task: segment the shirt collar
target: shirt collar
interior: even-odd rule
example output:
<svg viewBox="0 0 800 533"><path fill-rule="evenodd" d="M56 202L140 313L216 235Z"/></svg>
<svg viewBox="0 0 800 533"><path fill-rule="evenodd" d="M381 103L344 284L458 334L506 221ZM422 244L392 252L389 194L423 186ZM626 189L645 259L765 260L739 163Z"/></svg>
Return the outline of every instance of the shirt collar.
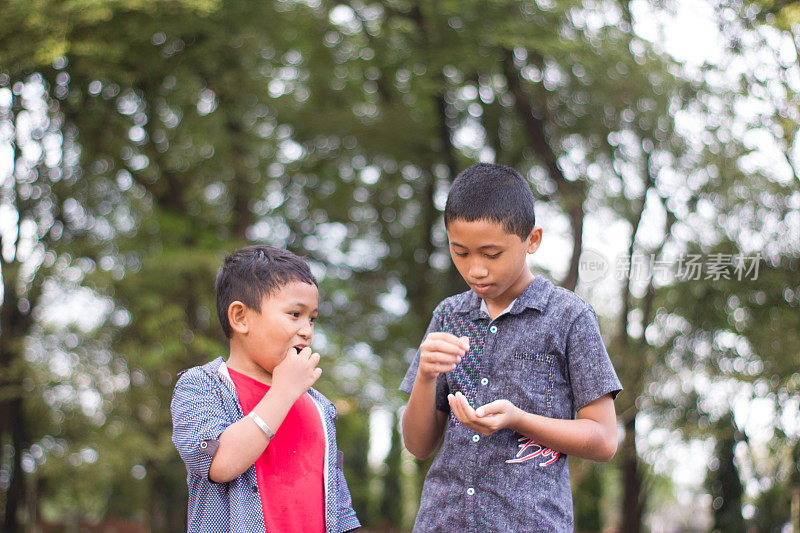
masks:
<svg viewBox="0 0 800 533"><path fill-rule="evenodd" d="M532 308L544 312L554 287L548 279L541 275L536 275L533 280L511 304L510 314L518 314L527 308ZM484 317L482 309L483 300L473 291L469 289L463 296L455 307L454 312L469 313L473 319L484 318L488 318L488 313Z"/></svg>
<svg viewBox="0 0 800 533"><path fill-rule="evenodd" d="M224 358L220 356L206 364L202 367L208 375L219 380L228 391L232 395L234 399L239 398L236 394L235 386L231 378Z"/></svg>
<svg viewBox="0 0 800 533"><path fill-rule="evenodd" d="M541 312L545 311L550 297L554 289L553 285L548 279L541 275L537 275L521 294L517 297L510 313L517 314L528 308L536 309Z"/></svg>
<svg viewBox="0 0 800 533"><path fill-rule="evenodd" d="M498 318L504 314L510 312L516 302L516 298L503 310L494 318ZM487 304L486 304L485 300L481 299L480 308L481 313L485 313L488 317L490 314Z"/></svg>

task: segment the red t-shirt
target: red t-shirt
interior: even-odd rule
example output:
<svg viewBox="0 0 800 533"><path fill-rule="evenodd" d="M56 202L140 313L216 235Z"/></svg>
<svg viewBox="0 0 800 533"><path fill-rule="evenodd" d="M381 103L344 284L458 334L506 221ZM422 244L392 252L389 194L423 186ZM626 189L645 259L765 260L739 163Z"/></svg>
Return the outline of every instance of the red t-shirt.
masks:
<svg viewBox="0 0 800 533"><path fill-rule="evenodd" d="M325 532L324 510L324 468L325 438L319 412L312 398L307 394L303 394L290 410L267 447L255 462L255 468L264 518L267 532ZM270 387L248 376L229 369L244 415L248 414L264 396Z"/></svg>

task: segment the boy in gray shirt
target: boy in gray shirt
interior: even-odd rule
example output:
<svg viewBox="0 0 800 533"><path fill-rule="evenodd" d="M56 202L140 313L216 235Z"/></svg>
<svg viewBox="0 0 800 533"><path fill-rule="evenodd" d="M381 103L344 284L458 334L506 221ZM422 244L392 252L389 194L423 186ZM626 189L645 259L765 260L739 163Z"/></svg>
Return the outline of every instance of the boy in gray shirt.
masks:
<svg viewBox="0 0 800 533"><path fill-rule="evenodd" d="M498 165L478 164L463 171L454 181L444 212L452 260L471 290L443 300L434 311L426 336L399 389L411 394L403 418L404 446L421 460L431 455L444 437L444 441L426 477L414 531L572 531L573 515L567 454L602 462L612 459L617 447L617 424L613 400L622 388L601 339L593 308L570 291L556 286L542 276L534 276L525 264L526 255L538 250L543 230L535 226L533 198L529 185L515 170Z"/></svg>

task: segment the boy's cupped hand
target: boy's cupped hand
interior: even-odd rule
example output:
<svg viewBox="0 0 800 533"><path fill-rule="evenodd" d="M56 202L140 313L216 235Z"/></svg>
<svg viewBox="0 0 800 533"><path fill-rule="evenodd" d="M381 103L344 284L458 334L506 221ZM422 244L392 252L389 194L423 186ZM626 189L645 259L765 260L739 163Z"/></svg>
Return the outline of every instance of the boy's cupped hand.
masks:
<svg viewBox="0 0 800 533"><path fill-rule="evenodd" d="M448 395L449 404L454 414L461 423L479 433L489 435L501 429L514 427L520 413L519 409L511 402L505 399L499 399L474 409L470 405L466 397L460 392Z"/></svg>
<svg viewBox="0 0 800 533"><path fill-rule="evenodd" d="M420 377L432 380L437 378L439 374L448 372L454 369L469 348L469 337L457 337L446 332L431 332L425 339L420 348L420 360L418 373Z"/></svg>
<svg viewBox="0 0 800 533"><path fill-rule="evenodd" d="M321 376L322 370L317 367L320 360L320 355L312 351L310 347L306 347L298 352L295 348L290 348L287 352L285 357L274 369L272 374L273 386L281 387L298 398L308 390Z"/></svg>

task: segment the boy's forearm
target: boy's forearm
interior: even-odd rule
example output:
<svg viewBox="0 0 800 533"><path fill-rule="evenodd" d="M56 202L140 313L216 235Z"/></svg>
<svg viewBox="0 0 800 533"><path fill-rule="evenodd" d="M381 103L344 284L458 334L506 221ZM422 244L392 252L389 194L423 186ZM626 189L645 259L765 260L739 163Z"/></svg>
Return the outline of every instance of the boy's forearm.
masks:
<svg viewBox="0 0 800 533"><path fill-rule="evenodd" d="M266 435L256 424L253 420L246 416L228 427L219 437L220 445L212 461L208 477L214 482L227 482L236 478L246 471L257 459L268 445L268 439ZM264 396L255 407L253 411L260 416L273 432L277 431L297 398L297 396L290 391L275 385Z"/></svg>
<svg viewBox="0 0 800 533"><path fill-rule="evenodd" d="M536 443L561 453L601 462L606 462L612 459L616 451L618 442L617 437L616 425L611 426L586 418L572 419L574 420L550 418L523 411L519 409L514 423L510 428L531 439Z"/></svg>
<svg viewBox="0 0 800 533"><path fill-rule="evenodd" d="M403 415L402 426L402 433L405 446L417 459L425 459L431 455L440 441L443 432L446 415L436 409L435 401L436 391L436 379L431 380L418 375L416 379L406 408Z"/></svg>

